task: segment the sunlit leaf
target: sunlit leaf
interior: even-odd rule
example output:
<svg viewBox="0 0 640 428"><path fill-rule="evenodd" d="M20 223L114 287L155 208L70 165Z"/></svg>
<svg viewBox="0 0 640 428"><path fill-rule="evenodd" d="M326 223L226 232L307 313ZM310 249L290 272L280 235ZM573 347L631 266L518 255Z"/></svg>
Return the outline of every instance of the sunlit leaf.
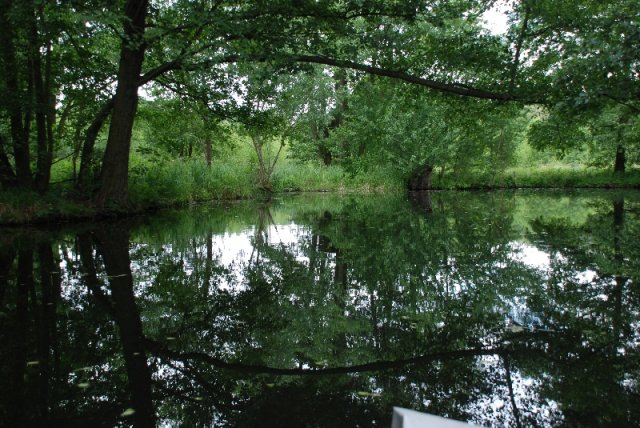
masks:
<svg viewBox="0 0 640 428"><path fill-rule="evenodd" d="M122 412L120 416L123 417L128 417L136 413L135 409L131 408L127 408L126 410Z"/></svg>

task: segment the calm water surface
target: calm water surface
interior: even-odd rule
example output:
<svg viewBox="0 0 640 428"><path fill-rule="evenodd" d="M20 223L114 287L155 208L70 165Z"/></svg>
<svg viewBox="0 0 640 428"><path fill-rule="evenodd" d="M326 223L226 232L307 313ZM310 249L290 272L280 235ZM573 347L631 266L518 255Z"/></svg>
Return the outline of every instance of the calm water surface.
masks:
<svg viewBox="0 0 640 428"><path fill-rule="evenodd" d="M260 203L243 203L164 212L125 221L70 226L53 231L0 229L0 426L85 426L346 427L390 426L392 406L400 406L488 426L637 426L640 422L640 241L640 195L636 192L437 193L417 196L293 196Z"/></svg>

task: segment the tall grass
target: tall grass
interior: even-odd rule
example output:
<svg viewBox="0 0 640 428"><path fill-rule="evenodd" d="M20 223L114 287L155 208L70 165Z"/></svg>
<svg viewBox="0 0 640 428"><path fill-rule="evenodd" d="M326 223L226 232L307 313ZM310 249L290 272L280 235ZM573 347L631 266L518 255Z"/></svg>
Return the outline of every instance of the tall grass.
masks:
<svg viewBox="0 0 640 428"><path fill-rule="evenodd" d="M402 187L401 180L384 168L354 175L347 172L340 166L325 166L314 162L300 163L289 161L285 161L280 167L276 169L272 178L273 190L277 192L296 191L312 192L317 191L344 192L376 192L394 190Z"/></svg>
<svg viewBox="0 0 640 428"><path fill-rule="evenodd" d="M171 205L202 200L231 199L246 198L255 194L255 175L246 163L215 163L209 167L203 160L174 160L169 162L143 166L133 170L130 182L130 198L132 203L146 206L163 205Z"/></svg>
<svg viewBox="0 0 640 428"><path fill-rule="evenodd" d="M256 169L252 162L239 160L225 163L215 163L210 167L200 160L174 160L165 163L137 165L132 169L130 184L130 199L133 204L145 206L172 205L197 201L212 200L244 199L255 196L260 192L256 185ZM297 163L286 160L276 168L272 177L272 191L277 192L303 191L308 192L320 191L341 192L369 192L390 190L400 188L402 184L385 170L352 176L338 166L323 166L313 163Z"/></svg>
<svg viewBox="0 0 640 428"><path fill-rule="evenodd" d="M251 156L236 154L214 162L212 166L207 166L203 160L187 159L159 160L152 161L139 157L132 159L129 191L131 204L137 209L186 204L197 201L240 199L252 198L260 194L256 184L256 165ZM438 189L548 188L640 188L640 169L631 169L624 174L614 174L609 170L553 164L545 166L511 168L503 172L469 171L462 174L448 173L441 177L436 173L433 178L433 188ZM349 193L404 192L404 179L391 167L373 168L365 172L353 174L338 166L324 166L315 162L300 163L283 157L276 167L272 179L272 190L277 193L290 191ZM54 182L49 193L43 196L33 192L4 190L0 192L0 224L21 223L91 217L97 213L89 203L73 201L71 162L59 162L53 172Z"/></svg>

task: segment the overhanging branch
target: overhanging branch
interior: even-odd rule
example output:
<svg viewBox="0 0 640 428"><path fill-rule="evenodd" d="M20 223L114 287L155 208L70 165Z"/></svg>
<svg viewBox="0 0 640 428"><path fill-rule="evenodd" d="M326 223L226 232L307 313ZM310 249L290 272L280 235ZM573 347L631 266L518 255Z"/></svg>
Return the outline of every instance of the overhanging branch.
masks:
<svg viewBox="0 0 640 428"><path fill-rule="evenodd" d="M402 71L393 70L376 67L345 60L341 60L323 56L311 55L299 55L291 57L292 61L321 64L363 71L369 74L392 78L427 87L436 91L462 96L500 101L515 101L517 98L510 94L501 93L441 82L412 75Z"/></svg>
<svg viewBox="0 0 640 428"><path fill-rule="evenodd" d="M254 365L235 362L228 362L203 352L180 352L171 350L159 342L146 338L145 347L154 355L184 362L192 362L203 363L216 368L251 374L263 374L297 376L320 376L345 374L404 368L409 365L424 364L439 360L450 359L470 358L485 355L499 355L512 353L531 353L536 352L528 349L514 350L507 350L500 348L484 348L437 352L396 360L385 360L349 366L305 369L301 368L282 368L260 365Z"/></svg>

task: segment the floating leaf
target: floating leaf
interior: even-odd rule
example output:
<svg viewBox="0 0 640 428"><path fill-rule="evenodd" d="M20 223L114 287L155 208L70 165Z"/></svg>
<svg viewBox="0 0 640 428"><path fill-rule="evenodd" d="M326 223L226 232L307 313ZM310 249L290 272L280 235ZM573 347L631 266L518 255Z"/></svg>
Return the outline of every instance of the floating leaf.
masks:
<svg viewBox="0 0 640 428"><path fill-rule="evenodd" d="M274 383L270 383L268 384L265 385L269 388L271 388L275 387L275 384Z"/></svg>
<svg viewBox="0 0 640 428"><path fill-rule="evenodd" d="M87 382L82 382L77 385L79 388L84 389L88 388L91 385Z"/></svg>
<svg viewBox="0 0 640 428"><path fill-rule="evenodd" d="M366 391L358 391L357 394L361 397L369 397L373 395L370 392Z"/></svg>
<svg viewBox="0 0 640 428"><path fill-rule="evenodd" d="M193 400L198 401L204 401L204 397L198 396L194 397L193 396Z"/></svg>
<svg viewBox="0 0 640 428"><path fill-rule="evenodd" d="M164 339L171 341L176 340L177 338L172 336L168 336Z"/></svg>
<svg viewBox="0 0 640 428"><path fill-rule="evenodd" d="M35 360L34 361L30 361L26 363L28 367L29 366L33 366L41 364L40 363L39 361Z"/></svg>
<svg viewBox="0 0 640 428"><path fill-rule="evenodd" d="M508 328L509 331L513 333L519 333L524 331L524 328L520 326L513 325Z"/></svg>
<svg viewBox="0 0 640 428"><path fill-rule="evenodd" d="M119 278L129 276L126 274L121 274L117 275L107 275L107 278L111 279L115 278Z"/></svg>
<svg viewBox="0 0 640 428"><path fill-rule="evenodd" d="M127 417L132 415L136 413L135 409L131 408L127 408L126 410L122 412L120 416L123 417Z"/></svg>

